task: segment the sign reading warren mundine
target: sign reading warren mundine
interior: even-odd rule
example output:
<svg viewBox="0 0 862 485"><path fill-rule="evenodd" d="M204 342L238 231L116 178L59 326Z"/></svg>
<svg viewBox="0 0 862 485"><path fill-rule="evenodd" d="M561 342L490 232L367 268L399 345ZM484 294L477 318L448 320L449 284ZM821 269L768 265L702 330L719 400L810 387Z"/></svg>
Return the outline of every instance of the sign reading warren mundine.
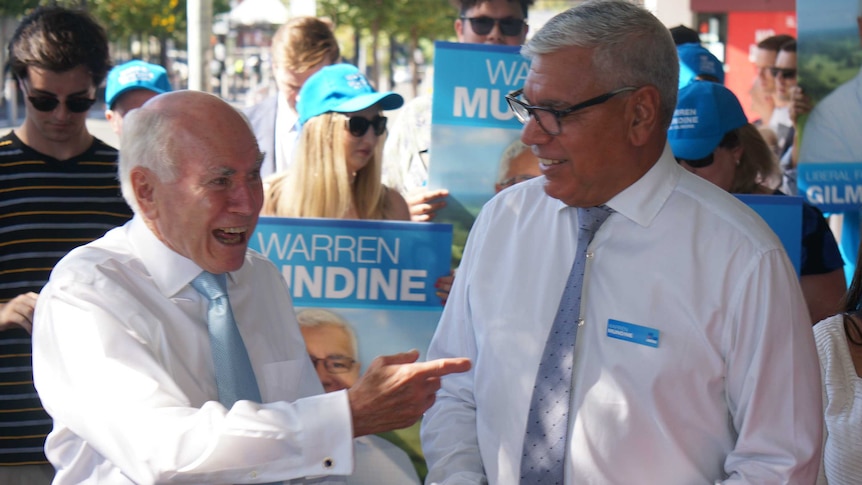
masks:
<svg viewBox="0 0 862 485"><path fill-rule="evenodd" d="M451 225L407 222L267 217L261 217L250 244L251 248L263 254L275 263L287 281L296 306L388 308L419 309L423 307L439 311L441 303L434 286L437 279L449 273L450 250L452 235Z"/></svg>

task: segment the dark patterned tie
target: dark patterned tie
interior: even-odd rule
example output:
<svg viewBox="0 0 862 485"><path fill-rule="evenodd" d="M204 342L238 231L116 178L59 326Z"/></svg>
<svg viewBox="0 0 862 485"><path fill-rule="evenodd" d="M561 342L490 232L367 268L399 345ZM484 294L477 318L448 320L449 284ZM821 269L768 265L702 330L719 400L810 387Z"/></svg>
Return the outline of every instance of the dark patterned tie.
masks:
<svg viewBox="0 0 862 485"><path fill-rule="evenodd" d="M547 340L535 382L528 418L521 465L521 484L563 484L565 456L566 449L574 351L578 327L583 280L587 257L587 248L597 230L612 212L610 208L600 206L589 208L578 208L579 227L577 245L577 254L569 275L554 322Z"/></svg>

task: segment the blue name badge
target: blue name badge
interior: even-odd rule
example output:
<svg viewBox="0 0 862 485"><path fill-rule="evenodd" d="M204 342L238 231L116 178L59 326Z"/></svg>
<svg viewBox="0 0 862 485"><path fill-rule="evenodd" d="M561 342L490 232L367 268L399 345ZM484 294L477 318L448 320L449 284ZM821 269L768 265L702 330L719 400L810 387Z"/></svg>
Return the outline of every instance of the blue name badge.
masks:
<svg viewBox="0 0 862 485"><path fill-rule="evenodd" d="M657 348L659 344L660 331L656 329L616 320L609 318L607 328L607 336L613 338L628 341L638 344Z"/></svg>

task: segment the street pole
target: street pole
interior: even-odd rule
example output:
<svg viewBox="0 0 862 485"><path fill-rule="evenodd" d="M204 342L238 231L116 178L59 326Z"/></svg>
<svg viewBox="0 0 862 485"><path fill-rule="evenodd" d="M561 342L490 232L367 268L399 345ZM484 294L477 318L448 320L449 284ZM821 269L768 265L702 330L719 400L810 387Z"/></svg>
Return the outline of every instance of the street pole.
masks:
<svg viewBox="0 0 862 485"><path fill-rule="evenodd" d="M209 61L211 57L210 40L211 36L213 19L213 0L187 0L187 9L188 27L187 31L188 39L188 55L189 89L210 92Z"/></svg>

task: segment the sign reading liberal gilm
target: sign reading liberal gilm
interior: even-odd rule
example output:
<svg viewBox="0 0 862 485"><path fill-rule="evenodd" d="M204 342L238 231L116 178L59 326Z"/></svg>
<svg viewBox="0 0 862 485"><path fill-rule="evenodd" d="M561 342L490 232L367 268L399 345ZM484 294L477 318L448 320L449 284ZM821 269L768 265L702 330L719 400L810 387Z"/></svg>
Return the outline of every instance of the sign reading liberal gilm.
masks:
<svg viewBox="0 0 862 485"><path fill-rule="evenodd" d="M392 309L440 309L441 305L434 286L437 279L449 273L450 249L452 237L451 225L424 223L303 218L261 217L249 246L274 262L288 283L295 306L308 306Z"/></svg>

